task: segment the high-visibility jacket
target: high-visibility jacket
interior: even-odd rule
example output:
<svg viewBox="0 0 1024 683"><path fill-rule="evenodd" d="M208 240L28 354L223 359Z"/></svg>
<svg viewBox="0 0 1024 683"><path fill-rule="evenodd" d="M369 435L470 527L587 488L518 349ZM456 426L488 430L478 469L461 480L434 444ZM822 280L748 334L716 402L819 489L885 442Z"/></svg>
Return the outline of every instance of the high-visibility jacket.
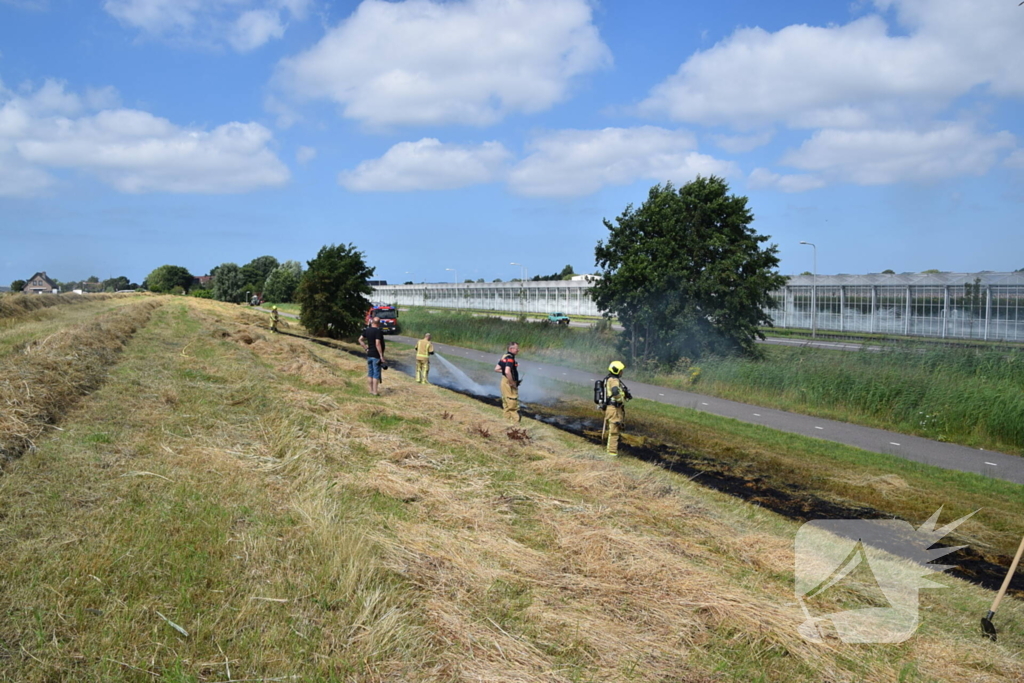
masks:
<svg viewBox="0 0 1024 683"><path fill-rule="evenodd" d="M429 359L429 355L434 353L434 349L431 342L425 339L420 339L416 345L416 355L417 359L424 360Z"/></svg>

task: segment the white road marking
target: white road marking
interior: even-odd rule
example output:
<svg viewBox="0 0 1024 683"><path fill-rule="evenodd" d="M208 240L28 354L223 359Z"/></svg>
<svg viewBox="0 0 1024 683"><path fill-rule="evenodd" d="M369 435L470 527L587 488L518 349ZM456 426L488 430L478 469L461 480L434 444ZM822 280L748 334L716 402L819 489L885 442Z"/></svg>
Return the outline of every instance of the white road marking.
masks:
<svg viewBox="0 0 1024 683"><path fill-rule="evenodd" d="M664 393L660 393L657 395L661 396L665 396L665 394Z"/></svg>
<svg viewBox="0 0 1024 683"><path fill-rule="evenodd" d="M755 413L752 414L755 416L759 417L762 415Z"/></svg>
<svg viewBox="0 0 1024 683"><path fill-rule="evenodd" d="M895 442L890 442L890 445L899 446L902 444Z"/></svg>
<svg viewBox="0 0 1024 683"><path fill-rule="evenodd" d="M704 402L702 402L701 405L709 405L708 403Z"/></svg>
<svg viewBox="0 0 1024 683"><path fill-rule="evenodd" d="M815 426L815 429L819 430L823 430L824 428L819 426Z"/></svg>
<svg viewBox="0 0 1024 683"><path fill-rule="evenodd" d="M987 465L994 466L998 466L997 463L994 463L986 461L985 464Z"/></svg>

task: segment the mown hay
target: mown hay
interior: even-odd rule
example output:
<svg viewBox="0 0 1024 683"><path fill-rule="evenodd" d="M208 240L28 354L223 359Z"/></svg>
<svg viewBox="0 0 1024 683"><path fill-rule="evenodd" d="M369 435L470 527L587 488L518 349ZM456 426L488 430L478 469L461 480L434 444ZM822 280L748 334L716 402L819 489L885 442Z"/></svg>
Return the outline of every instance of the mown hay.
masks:
<svg viewBox="0 0 1024 683"><path fill-rule="evenodd" d="M15 318L37 310L58 306L67 306L100 301L121 296L134 296L128 295L99 294L81 295L72 293L55 295L33 295L17 293L0 296L0 319Z"/></svg>
<svg viewBox="0 0 1024 683"><path fill-rule="evenodd" d="M99 386L119 352L140 326L144 325L159 303L150 301L106 314L90 323L71 326L45 338L31 342L20 353L0 360L0 460L17 457L32 446L34 442L47 427L54 424L77 400Z"/></svg>

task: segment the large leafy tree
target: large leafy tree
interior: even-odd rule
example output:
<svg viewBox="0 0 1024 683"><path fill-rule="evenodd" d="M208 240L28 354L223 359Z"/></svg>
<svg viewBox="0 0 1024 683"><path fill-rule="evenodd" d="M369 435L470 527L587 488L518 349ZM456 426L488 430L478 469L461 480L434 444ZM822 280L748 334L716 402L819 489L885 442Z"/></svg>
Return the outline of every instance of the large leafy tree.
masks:
<svg viewBox="0 0 1024 683"><path fill-rule="evenodd" d="M24 288L28 281L22 280L15 280L11 282L10 288L12 292L19 292L24 289Z"/></svg>
<svg viewBox="0 0 1024 683"><path fill-rule="evenodd" d="M263 291L267 277L280 265L277 259L272 256L266 255L258 257L241 267L241 274L245 284L245 288L255 293Z"/></svg>
<svg viewBox="0 0 1024 683"><path fill-rule="evenodd" d="M608 240L599 242L594 253L603 278L596 282L591 294L600 308L617 316L623 326L622 351L635 361L669 365L684 356L692 359L707 354L755 353L755 338L764 338L758 328L772 324L767 310L775 306L770 293L785 284L785 278L778 274L777 246L761 246L769 239L750 228L753 216L747 206L747 198L730 194L728 185L721 177L699 177L677 189L671 183L651 187L646 201L637 209L630 204L614 223L603 221L609 232Z"/></svg>
<svg viewBox="0 0 1024 683"><path fill-rule="evenodd" d="M146 282L149 290L155 292L170 292L174 287L179 286L186 291L192 286L193 276L186 268L173 265L163 265L153 270L147 277Z"/></svg>
<svg viewBox="0 0 1024 683"><path fill-rule="evenodd" d="M367 296L373 292L367 281L372 278L375 269L366 265L362 254L352 244L323 246L315 258L307 262L308 268L302 277L294 296L295 300L301 307L300 321L313 335L339 338L356 334L363 325L365 314L370 304Z"/></svg>
<svg viewBox="0 0 1024 683"><path fill-rule="evenodd" d="M213 298L222 301L236 303L242 302L245 297L246 289L246 284L242 276L241 269L237 264L229 262L217 266L212 288Z"/></svg>
<svg viewBox="0 0 1024 683"><path fill-rule="evenodd" d="M301 278L303 272L300 262L291 260L285 262L270 273L266 280L263 292L265 300L274 303L290 302Z"/></svg>

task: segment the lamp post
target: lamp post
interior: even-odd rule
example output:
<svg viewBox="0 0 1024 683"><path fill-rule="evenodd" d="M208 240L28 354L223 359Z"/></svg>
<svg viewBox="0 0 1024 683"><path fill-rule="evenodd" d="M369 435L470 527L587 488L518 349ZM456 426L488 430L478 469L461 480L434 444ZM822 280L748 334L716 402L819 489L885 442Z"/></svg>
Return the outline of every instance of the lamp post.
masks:
<svg viewBox="0 0 1024 683"><path fill-rule="evenodd" d="M511 261L510 265L519 266L521 269L521 276L520 280L521 284L520 307L520 312L521 316L525 316L525 283L527 279L528 273L526 266L522 264Z"/></svg>
<svg viewBox="0 0 1024 683"><path fill-rule="evenodd" d="M457 288L458 284L457 269L453 268L446 268L445 271L451 271L454 273L453 278L453 283L455 287L455 297L456 309L459 309L458 292Z"/></svg>
<svg viewBox="0 0 1024 683"><path fill-rule="evenodd" d="M812 338L816 338L816 270L816 245L806 241L800 241L800 245L807 245L812 246L813 252L813 264L812 287Z"/></svg>

